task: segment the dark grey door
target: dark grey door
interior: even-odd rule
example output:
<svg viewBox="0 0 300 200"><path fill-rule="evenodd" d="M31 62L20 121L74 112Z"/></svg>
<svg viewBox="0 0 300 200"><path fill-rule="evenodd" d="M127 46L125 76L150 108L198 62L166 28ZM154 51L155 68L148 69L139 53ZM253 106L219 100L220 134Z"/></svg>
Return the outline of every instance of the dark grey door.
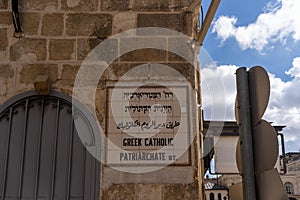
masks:
<svg viewBox="0 0 300 200"><path fill-rule="evenodd" d="M89 200L98 199L99 187L99 162L92 157L86 150L82 144L77 134L72 115L72 106L69 99L64 98L65 96L57 93L53 93L49 96L43 96L33 95L28 93L15 98L0 108L0 199L53 199L57 200L76 199L84 199ZM84 115L81 109L76 112Z"/></svg>

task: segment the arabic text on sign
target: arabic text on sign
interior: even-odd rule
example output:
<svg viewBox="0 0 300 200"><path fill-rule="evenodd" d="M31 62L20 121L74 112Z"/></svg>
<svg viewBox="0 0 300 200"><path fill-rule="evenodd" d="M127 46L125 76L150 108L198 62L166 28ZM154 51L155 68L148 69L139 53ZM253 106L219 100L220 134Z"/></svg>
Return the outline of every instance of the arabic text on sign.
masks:
<svg viewBox="0 0 300 200"><path fill-rule="evenodd" d="M157 123L156 121L152 120L152 121L148 123L149 122L141 122L140 120L136 120L134 121L126 122L122 122L117 125L117 129L124 130L128 130L131 128L140 127L142 131L146 129L148 130L151 129L160 130L164 128L169 129L174 129L174 128L179 126L180 124L181 123L177 121L171 122L172 121L165 123Z"/></svg>

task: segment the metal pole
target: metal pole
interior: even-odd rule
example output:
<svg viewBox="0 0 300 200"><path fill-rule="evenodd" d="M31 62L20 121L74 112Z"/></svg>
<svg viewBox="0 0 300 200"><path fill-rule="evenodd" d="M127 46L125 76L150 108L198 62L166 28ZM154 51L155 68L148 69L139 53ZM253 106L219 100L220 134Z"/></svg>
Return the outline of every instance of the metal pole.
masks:
<svg viewBox="0 0 300 200"><path fill-rule="evenodd" d="M249 93L248 78L248 74L245 67L241 67L236 71L237 79L237 95L238 103L239 123L240 145L241 153L242 169L243 191L243 200L256 200L255 176L254 169L253 145L252 138L251 122L250 103Z"/></svg>

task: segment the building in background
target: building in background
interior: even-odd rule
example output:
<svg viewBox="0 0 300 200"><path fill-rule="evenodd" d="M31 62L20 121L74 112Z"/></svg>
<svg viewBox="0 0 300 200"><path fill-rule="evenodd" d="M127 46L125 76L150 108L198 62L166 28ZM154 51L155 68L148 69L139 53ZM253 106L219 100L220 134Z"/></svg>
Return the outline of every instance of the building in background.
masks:
<svg viewBox="0 0 300 200"><path fill-rule="evenodd" d="M200 152L202 152L202 116L199 106L201 102L199 66L197 58L198 52L220 1L213 0L211 8L207 11L208 17L200 26L199 20L201 0L129 0L122 1L100 0L31 0L27 1L1 0L0 7L0 198L25 199L124 199L200 199L204 198L203 183L204 174ZM126 113L122 98L131 98L136 91L131 91L133 86L147 99L140 102L139 95L131 103L136 103L128 112L142 115L147 114L148 107L136 110L137 104L152 106L158 92L165 99L156 104L162 113L168 109L170 123L159 126L169 133L161 136L156 146L162 145L167 138L171 144L179 128L183 128L181 140L190 147L186 149L179 145L167 151L171 154L181 153L176 157L162 153L153 155L150 147L140 154L141 140L131 140L130 136L124 140L125 131L120 130L133 127L118 123L111 117L114 109L118 109L114 114ZM185 121L180 121L180 116L171 116L172 109L169 104L176 102L176 112L184 112ZM138 158L143 160L160 159L160 163L147 164L129 162ZM171 90L181 91L177 99L185 101L181 110L178 106ZM135 173L142 169L159 166L164 166L149 173ZM115 87L124 93L120 96L116 96L117 100L112 98ZM106 135L112 142L112 146L98 144L105 141ZM113 99L122 103L117 106L109 106ZM87 62L89 58L99 58L100 62ZM118 146L123 152L111 150L113 145ZM103 70L97 68L98 64L108 66ZM132 93L129 97L125 90L122 86ZM81 99L73 98L78 93ZM151 125L142 123L149 129ZM161 106L168 103L167 109ZM135 122L134 127L142 124ZM167 160L175 160L171 164ZM132 150L133 154L125 153Z"/></svg>
<svg viewBox="0 0 300 200"><path fill-rule="evenodd" d="M221 185L217 183L217 179L211 179L207 178L206 180L205 178L205 196L206 200L229 200L229 196L228 187Z"/></svg>
<svg viewBox="0 0 300 200"><path fill-rule="evenodd" d="M236 122L218 122L204 121L204 130L205 136L204 143L207 154L204 160L204 165L207 172L210 170L211 174L215 172L220 176L216 179L206 179L207 185L208 190L206 192L206 196L210 193L213 183L219 186L227 188L229 197L230 196L231 187L236 195L239 189L241 193L242 191L241 185L242 177L238 174L238 170L236 165L235 152L236 148L237 140L239 136L238 129ZM284 170L283 158L282 156L278 159L277 168L281 174L280 176L283 183L286 191L290 199L300 199L300 192L299 188L300 184L300 152L291 152L286 154L286 169L288 173L284 174ZM286 126L274 126L277 133L281 133ZM221 128L221 133L220 137L214 133L214 129L217 134ZM214 162L214 170L211 169L211 162ZM218 139L216 145L213 145L215 139ZM227 160L222 159L226 156L221 156L219 155L226 155ZM217 171L218 170L223 170L224 174ZM208 129L210 127L210 131L208 134ZM219 156L217 160L215 156ZM219 148L220 144L222 146ZM213 172L211 171L216 170Z"/></svg>
<svg viewBox="0 0 300 200"><path fill-rule="evenodd" d="M283 183L286 191L290 199L291 200L299 200L300 198L300 192L299 188L300 184L300 153L298 152L294 152L290 153L286 153L287 159L287 173L285 174L281 174L280 176ZM228 188L241 182L243 178L239 175L222 175L217 179L214 180L220 185L227 188Z"/></svg>

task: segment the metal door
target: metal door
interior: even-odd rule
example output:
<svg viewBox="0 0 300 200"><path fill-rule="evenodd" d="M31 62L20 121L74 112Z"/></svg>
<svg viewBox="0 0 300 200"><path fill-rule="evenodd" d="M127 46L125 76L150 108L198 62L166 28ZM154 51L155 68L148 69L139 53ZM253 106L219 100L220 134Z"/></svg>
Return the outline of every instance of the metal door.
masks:
<svg viewBox="0 0 300 200"><path fill-rule="evenodd" d="M62 94L53 92L48 96L33 95L34 91L26 94L19 95L0 107L0 199L53 199L57 200L76 199L85 199L87 200L98 199L99 187L99 162L90 155L82 144L80 139L77 134L72 115L72 105L69 98ZM84 116L83 111L78 109L76 112Z"/></svg>

